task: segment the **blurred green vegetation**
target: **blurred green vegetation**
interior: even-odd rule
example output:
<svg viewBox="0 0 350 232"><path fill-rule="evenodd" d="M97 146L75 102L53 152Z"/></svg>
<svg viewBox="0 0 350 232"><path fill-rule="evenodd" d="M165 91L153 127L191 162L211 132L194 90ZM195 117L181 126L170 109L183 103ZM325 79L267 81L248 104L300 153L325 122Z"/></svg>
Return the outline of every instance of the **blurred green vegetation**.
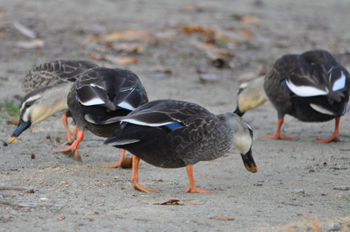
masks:
<svg viewBox="0 0 350 232"><path fill-rule="evenodd" d="M8 118L18 118L19 116L19 103L16 103L12 101L7 100L4 102L0 103L0 111L3 117Z"/></svg>

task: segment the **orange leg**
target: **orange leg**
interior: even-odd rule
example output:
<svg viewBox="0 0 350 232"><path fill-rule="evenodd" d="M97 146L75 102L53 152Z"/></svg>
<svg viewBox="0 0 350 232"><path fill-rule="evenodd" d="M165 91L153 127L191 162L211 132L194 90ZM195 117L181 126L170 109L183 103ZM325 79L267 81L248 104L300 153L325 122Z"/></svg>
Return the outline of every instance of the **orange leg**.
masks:
<svg viewBox="0 0 350 232"><path fill-rule="evenodd" d="M156 189L149 189L144 187L138 183L138 167L140 159L140 158L134 155L133 157L132 172L132 180L131 178L132 184L135 190L143 191L147 193L149 193L151 191L160 191Z"/></svg>
<svg viewBox="0 0 350 232"><path fill-rule="evenodd" d="M207 193L212 192L214 191L209 191L198 189L196 188L193 176L193 167L192 165L188 165L187 164L186 169L189 179L189 188L187 190L183 190L183 191L193 193Z"/></svg>
<svg viewBox="0 0 350 232"><path fill-rule="evenodd" d="M74 138L75 138L78 132L78 128L76 125L73 130L71 132L71 137Z"/></svg>
<svg viewBox="0 0 350 232"><path fill-rule="evenodd" d="M333 141L336 142L340 141L339 138L339 131L340 117L336 117L335 120L335 129L333 134L330 138L326 139L323 139L319 140L313 142L317 143L325 143Z"/></svg>
<svg viewBox="0 0 350 232"><path fill-rule="evenodd" d="M113 163L109 165L100 165L100 167L115 168L121 166L123 162L125 154L125 150L123 148L122 150L122 154L119 161L117 162L119 163Z"/></svg>
<svg viewBox="0 0 350 232"><path fill-rule="evenodd" d="M82 160L78 152L77 148L79 144L83 139L84 135L84 131L79 131L77 135L77 139L68 147L62 149L54 150L52 151L55 152L62 152L67 155L72 156L77 160L79 161L83 161Z"/></svg>
<svg viewBox="0 0 350 232"><path fill-rule="evenodd" d="M288 139L292 139L292 137L284 136L281 135L280 132L281 127L283 123L283 119L284 121L283 117L279 119L278 120L278 126L276 131L274 135L270 136L271 135L261 135L261 137L266 137L272 139L283 139L287 140Z"/></svg>
<svg viewBox="0 0 350 232"><path fill-rule="evenodd" d="M76 134L77 133L73 134L73 131L76 129L74 128L71 134L68 127L68 123L67 116L66 114L63 114L61 118L63 124L65 128L67 135L66 137L62 136L57 136L60 138L64 138L68 140L61 145L64 145L69 144L69 145L73 143L74 141L74 139Z"/></svg>

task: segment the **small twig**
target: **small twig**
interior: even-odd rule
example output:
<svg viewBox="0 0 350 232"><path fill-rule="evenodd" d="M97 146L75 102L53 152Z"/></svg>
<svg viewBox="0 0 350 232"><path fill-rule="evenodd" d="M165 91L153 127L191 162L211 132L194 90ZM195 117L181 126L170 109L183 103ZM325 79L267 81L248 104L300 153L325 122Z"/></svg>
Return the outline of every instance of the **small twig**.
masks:
<svg viewBox="0 0 350 232"><path fill-rule="evenodd" d="M35 192L34 189L28 189L21 187L16 187L4 186L0 186L0 190L10 190L21 191L25 191L29 193L33 193Z"/></svg>
<svg viewBox="0 0 350 232"><path fill-rule="evenodd" d="M42 203L28 202L16 202L12 200L0 199L0 204L15 206L22 207L36 208L39 207L49 207L52 205L40 204Z"/></svg>

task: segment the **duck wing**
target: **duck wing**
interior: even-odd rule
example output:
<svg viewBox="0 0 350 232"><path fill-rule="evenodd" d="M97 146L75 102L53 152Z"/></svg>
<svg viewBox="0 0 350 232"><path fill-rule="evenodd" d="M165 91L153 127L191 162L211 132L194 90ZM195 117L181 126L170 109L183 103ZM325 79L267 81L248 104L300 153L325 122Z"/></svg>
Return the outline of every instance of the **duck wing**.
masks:
<svg viewBox="0 0 350 232"><path fill-rule="evenodd" d="M149 102L139 107L126 116L110 118L104 120L98 121L91 115L86 115L85 119L93 123L104 124L108 124L116 122L125 122L137 125L141 125L145 126L156 127L177 123L180 125L188 126L190 124L194 117L200 118L206 115L213 115L204 108L196 104L192 103L173 100L154 100L156 101Z"/></svg>
<svg viewBox="0 0 350 232"><path fill-rule="evenodd" d="M28 73L22 85L22 88L25 93L29 93L35 89L46 86L50 86L67 82L72 82L76 81L78 75L89 69L98 66L92 62L81 60L58 60L42 64L36 67Z"/></svg>
<svg viewBox="0 0 350 232"><path fill-rule="evenodd" d="M162 134L162 138L167 145L173 148L181 159L185 160L189 159L197 161L204 160L212 160L222 153L216 151L220 143L227 143L226 138L223 131L216 126L221 123L219 118L204 108L196 104L187 102L172 100L157 100L144 104L126 116L112 118L103 123L111 123L121 121L121 126L115 132L112 137L105 141L105 143L121 144L134 143L141 140L140 138L144 135L146 130L149 131L149 128L158 128L149 133L154 133L155 138L158 133ZM129 124L136 125L144 127L144 129L136 128L130 130ZM120 139L126 137L128 139Z"/></svg>
<svg viewBox="0 0 350 232"><path fill-rule="evenodd" d="M111 69L100 67L91 69L82 74L80 78L75 83L78 101L85 106L97 106L97 105L105 107L110 111L114 111L120 109L125 109L131 111L135 109L140 105L148 101L147 94L138 77L133 72L122 69Z"/></svg>
<svg viewBox="0 0 350 232"><path fill-rule="evenodd" d="M335 101L340 102L344 95L343 91L347 90L347 79L349 79L349 74L335 59L329 52L323 50L307 51L300 55L288 55L282 58L286 64L287 68L283 70L288 73L282 82L289 91L301 97L327 96L329 98Z"/></svg>

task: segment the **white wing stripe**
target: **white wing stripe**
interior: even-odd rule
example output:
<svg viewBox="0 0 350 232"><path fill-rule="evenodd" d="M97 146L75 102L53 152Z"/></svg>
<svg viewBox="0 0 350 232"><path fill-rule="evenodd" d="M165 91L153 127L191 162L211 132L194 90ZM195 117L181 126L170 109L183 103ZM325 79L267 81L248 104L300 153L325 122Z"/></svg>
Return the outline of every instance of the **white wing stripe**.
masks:
<svg viewBox="0 0 350 232"><path fill-rule="evenodd" d="M297 86L293 84L290 80L286 80L286 83L287 85L291 90L293 92L297 95L302 97L306 97L322 95L327 95L329 91L327 90L329 89L323 90L310 86Z"/></svg>
<svg viewBox="0 0 350 232"><path fill-rule="evenodd" d="M121 122L126 122L137 125L146 126L153 127L157 127L166 125L171 124L176 122L174 121L162 123L147 123L133 119L123 119L125 120L121 120Z"/></svg>
<svg viewBox="0 0 350 232"><path fill-rule="evenodd" d="M83 102L79 100L80 103L85 106L100 105L106 103L99 98L95 98L93 99L92 99L86 102Z"/></svg>
<svg viewBox="0 0 350 232"><path fill-rule="evenodd" d="M102 86L101 86L94 84L90 84L91 87L95 87L103 90L107 90Z"/></svg>
<svg viewBox="0 0 350 232"><path fill-rule="evenodd" d="M135 108L129 104L125 102L120 102L122 103L118 104L118 106L124 109L127 109L132 111L136 109Z"/></svg>
<svg viewBox="0 0 350 232"><path fill-rule="evenodd" d="M332 89L333 91L337 91L343 89L345 87L346 79L345 75L344 74L342 70L341 72L341 76L338 80L334 82Z"/></svg>
<svg viewBox="0 0 350 232"><path fill-rule="evenodd" d="M321 114L333 115L331 116L336 115L331 111L330 111L319 105L314 104L310 104L311 108L312 108L318 112L323 113Z"/></svg>

